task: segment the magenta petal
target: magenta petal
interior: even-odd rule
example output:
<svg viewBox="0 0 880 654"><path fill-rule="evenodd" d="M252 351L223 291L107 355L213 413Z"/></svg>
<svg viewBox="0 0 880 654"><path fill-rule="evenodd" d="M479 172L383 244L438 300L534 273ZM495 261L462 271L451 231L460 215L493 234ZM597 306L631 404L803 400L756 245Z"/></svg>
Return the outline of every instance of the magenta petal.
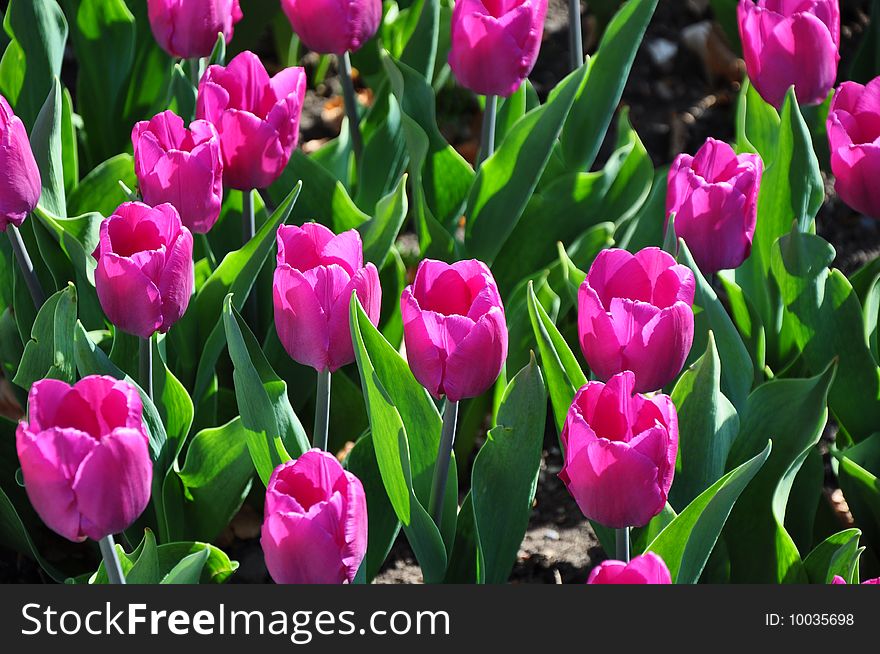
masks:
<svg viewBox="0 0 880 654"><path fill-rule="evenodd" d="M338 545L333 534L326 531L321 524L307 516L291 513L269 514L262 527L261 544L265 557L267 567L272 578L277 584L338 584L348 580L346 568L342 565Z"/></svg>
<svg viewBox="0 0 880 654"><path fill-rule="evenodd" d="M329 331L327 317L313 289L302 273L287 266L281 266L275 270L273 288L273 300L275 312L275 323L278 336L286 351L295 361L322 371L328 366Z"/></svg>
<svg viewBox="0 0 880 654"><path fill-rule="evenodd" d="M111 253L100 257L95 274L97 292L103 310L112 323L124 331L146 339L162 326L161 301L159 290L153 282L145 276L137 266L130 260ZM138 301L133 303L132 299L137 297Z"/></svg>
<svg viewBox="0 0 880 654"><path fill-rule="evenodd" d="M165 332L182 317L186 310L194 290L193 238L189 230L184 227L168 255L159 285L159 291L161 296L163 320L160 330Z"/></svg>
<svg viewBox="0 0 880 654"><path fill-rule="evenodd" d="M342 292L338 296L330 312L329 327L330 332L329 367L331 373L355 360L351 336L350 319L350 304L352 292L356 294L369 320L374 326L378 325L379 316L381 308L381 288L377 269L370 263L358 270Z"/></svg>
<svg viewBox="0 0 880 654"><path fill-rule="evenodd" d="M425 321L428 314L422 311L412 293L411 287L407 287L404 291L401 298L401 309L404 328L404 336L407 360L414 376L434 397L440 397L445 361L445 353L435 345Z"/></svg>
<svg viewBox="0 0 880 654"><path fill-rule="evenodd" d="M480 395L490 388L497 378L507 357L508 337L504 314L500 308L496 308L483 315L447 359L444 381L444 389L449 400L455 401Z"/></svg>

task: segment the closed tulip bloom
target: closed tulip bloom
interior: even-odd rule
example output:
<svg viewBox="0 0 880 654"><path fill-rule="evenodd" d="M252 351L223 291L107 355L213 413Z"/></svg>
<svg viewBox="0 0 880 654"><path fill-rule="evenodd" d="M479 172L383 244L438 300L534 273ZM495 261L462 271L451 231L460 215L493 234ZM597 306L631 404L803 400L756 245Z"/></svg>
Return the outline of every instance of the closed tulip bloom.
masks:
<svg viewBox="0 0 880 654"><path fill-rule="evenodd" d="M371 323L377 325L381 306L381 288L376 267L371 262L364 265L362 243L359 233L353 229L337 235L321 224L308 223L301 226L281 225L277 233L277 266L274 274L273 295L276 331L281 342L290 356L297 362L321 370L333 372L354 360L349 320L351 295L355 292Z"/></svg>
<svg viewBox="0 0 880 654"><path fill-rule="evenodd" d="M5 98L0 94L0 172L0 231L5 232L9 223L17 227L23 223L26 217L38 204L41 193L41 177L28 138L23 122L13 112Z"/></svg>
<svg viewBox="0 0 880 654"><path fill-rule="evenodd" d="M126 382L103 376L87 376L72 386L58 380L45 379L32 384L28 401L28 420L19 424L16 433L16 445L27 494L36 511L48 527L71 541L98 540L126 529L139 517L149 502L152 474L147 435L142 422L142 404L137 390Z"/></svg>
<svg viewBox="0 0 880 654"><path fill-rule="evenodd" d="M414 376L434 397L445 396L453 402L481 395L495 382L507 357L508 335L503 305L494 279L486 264L476 260L460 261L452 264L426 259L419 264L413 284L404 289L401 299L401 306L407 359Z"/></svg>
<svg viewBox="0 0 880 654"><path fill-rule="evenodd" d="M663 559L651 551L635 557L628 563L615 560L606 560L593 569L586 584L649 585L671 584L671 575Z"/></svg>
<svg viewBox="0 0 880 654"><path fill-rule="evenodd" d="M683 153L677 157L669 171L666 209L667 221L670 214L675 213L674 227L677 236L685 240L701 271L709 276L721 270L737 268L749 255L757 222L757 200L763 167L760 156L755 154L737 155L727 143L709 138L694 157Z"/></svg>
<svg viewBox="0 0 880 654"><path fill-rule="evenodd" d="M842 84L833 98L827 123L827 130L831 154L831 165L835 178L835 191L845 203L860 213L880 219L880 189L877 184L880 174L880 76L864 86L854 82L846 82Z"/></svg>
<svg viewBox="0 0 880 654"><path fill-rule="evenodd" d="M565 452L565 462L559 476L586 517L610 528L638 527L645 525L664 508L673 479L678 445L678 423L676 409L671 399L665 395L646 396L634 393L634 375L628 371L613 376L607 383L589 382L578 391L568 412L561 436Z"/></svg>
<svg viewBox="0 0 880 654"><path fill-rule="evenodd" d="M302 42L311 50L319 53L340 55L347 51L355 52L375 34L381 21L383 9L381 0L282 0L281 5L295 32Z"/></svg>
<svg viewBox="0 0 880 654"><path fill-rule="evenodd" d="M275 582L281 584L339 584L352 582L366 553L368 526L366 498L361 481L353 474L344 470L335 457L324 451L312 449L297 459L280 465L271 475L266 492L264 521L262 527L261 544L269 573Z"/></svg>
<svg viewBox="0 0 880 654"><path fill-rule="evenodd" d="M223 171L219 137L212 124L203 120L195 120L188 128L184 127L183 119L168 110L147 121L137 122L132 131L135 169L141 193L145 202L153 206L169 202L177 209L184 225L195 233L208 233L219 217L223 195L222 178Z"/></svg>
<svg viewBox="0 0 880 654"><path fill-rule="evenodd" d="M637 392L655 391L670 383L681 370L692 345L694 330L693 304L695 289L695 276L686 266L680 265L667 253L652 246L634 255L622 249L603 250L599 253L579 291L578 328L581 348L591 369L598 378L606 380L625 369L635 374Z"/></svg>
<svg viewBox="0 0 880 654"><path fill-rule="evenodd" d="M810 105L822 103L835 83L839 59L840 29L840 14L838 0L756 0L740 0L738 7L738 22L747 72L750 80L764 100L778 109L782 106L787 91L793 84L798 103Z"/></svg>
<svg viewBox="0 0 880 654"><path fill-rule="evenodd" d="M548 0L458 0L454 6L451 25L451 45L448 62L459 83L479 94L508 97L515 92L534 67L540 49Z"/></svg>
<svg viewBox="0 0 880 654"><path fill-rule="evenodd" d="M221 32L228 44L233 37L234 25L241 20L243 16L238 0L148 0L148 15L154 37L162 48L172 56L186 59L206 57L210 56Z"/></svg>
<svg viewBox="0 0 880 654"><path fill-rule="evenodd" d="M152 208L138 201L121 204L114 214L101 223L99 243L93 255L97 261L95 284L100 303L109 320L118 328L128 333L148 339L155 331L166 332L185 312L194 289L193 236L182 223L176 209L168 203Z"/></svg>
<svg viewBox="0 0 880 654"><path fill-rule="evenodd" d="M831 585L847 585L846 580L842 577L838 575L835 575L832 580ZM861 585L880 585L880 577L876 578L870 579L861 582Z"/></svg>
<svg viewBox="0 0 880 654"><path fill-rule="evenodd" d="M265 188L275 182L287 164L298 141L300 117L306 90L306 77L303 67L286 68L270 79L259 58L253 52L245 51L238 55L225 67L217 65L210 66L201 78L197 102L197 118L210 121L219 132L224 169L224 181L229 187L241 190Z"/></svg>

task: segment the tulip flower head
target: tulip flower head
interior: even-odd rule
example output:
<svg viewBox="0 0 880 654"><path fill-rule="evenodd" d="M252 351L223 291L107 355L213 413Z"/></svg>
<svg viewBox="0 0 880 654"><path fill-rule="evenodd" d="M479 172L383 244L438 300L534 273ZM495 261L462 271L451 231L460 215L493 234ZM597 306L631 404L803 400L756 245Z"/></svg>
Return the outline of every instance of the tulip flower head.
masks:
<svg viewBox="0 0 880 654"><path fill-rule="evenodd" d="M642 555L634 557L629 563L615 560L604 561L592 570L586 584L644 585L649 584L659 585L672 583L669 570L662 558L652 552L648 552Z"/></svg>
<svg viewBox="0 0 880 654"><path fill-rule="evenodd" d="M147 435L142 420L142 404L137 390L126 382L103 376L87 376L72 386L55 379L39 380L31 386L28 402L28 420L19 424L16 433L16 445L27 494L34 508L48 527L71 541L98 540L126 529L139 517L149 503L152 474Z"/></svg>
<svg viewBox="0 0 880 654"><path fill-rule="evenodd" d="M880 218L880 189L877 184L880 167L880 76L864 86L854 82L844 82L833 97L827 123L827 131L831 154L831 165L835 178L835 191L845 203L857 211L874 218Z"/></svg>
<svg viewBox="0 0 880 654"><path fill-rule="evenodd" d="M188 128L184 127L183 119L168 110L147 121L137 122L132 131L135 168L141 193L145 202L152 206L169 202L177 209L184 225L195 233L207 233L219 217L223 195L222 182L223 170L219 137L213 125L205 120L194 120Z"/></svg>
<svg viewBox="0 0 880 654"><path fill-rule="evenodd" d="M138 201L121 204L114 214L101 223L99 243L93 255L97 262L95 285L102 308L110 321L117 327L128 333L148 339L155 331L166 332L185 312L194 289L193 240L191 232L183 225L176 209L169 203L152 208Z"/></svg>
<svg viewBox="0 0 880 654"><path fill-rule="evenodd" d="M333 54L340 55L347 51L354 52L358 50L376 33L382 18L383 9L381 0L281 0L282 8L297 35L310 50L323 54Z"/></svg>
<svg viewBox="0 0 880 654"><path fill-rule="evenodd" d="M10 223L17 227L23 223L26 217L38 204L41 193L41 177L23 122L13 112L5 97L0 94L0 171L0 231L5 232Z"/></svg>
<svg viewBox="0 0 880 654"><path fill-rule="evenodd" d="M845 579L839 575L835 575L832 580L831 585L848 585ZM861 582L861 585L880 585L880 577L878 577Z"/></svg>
<svg viewBox="0 0 880 654"><path fill-rule="evenodd" d="M215 126L220 137L225 184L233 189L244 190L267 188L280 176L298 142L300 118L306 90L306 77L303 67L287 67L271 79L259 59L253 52L245 51L236 56L226 67L217 65L209 66L200 82L197 103L197 118L207 120Z"/></svg>
<svg viewBox="0 0 880 654"><path fill-rule="evenodd" d="M721 270L737 268L749 255L757 222L757 201L763 166L760 156L756 154L737 155L728 144L709 138L694 157L683 153L677 157L669 171L666 208L667 222L670 214L675 213L674 227L677 236L685 240L701 271L708 276Z"/></svg>
<svg viewBox="0 0 880 654"><path fill-rule="evenodd" d="M838 0L756 0L740 0L737 15L747 72L750 80L765 101L779 109L789 88L794 85L797 99L802 104L818 104L824 101L836 81L839 58L840 32L840 13Z"/></svg>
<svg viewBox="0 0 880 654"><path fill-rule="evenodd" d="M672 381L681 370L692 345L694 330L693 304L695 289L695 276L686 266L680 265L666 252L653 247L644 249L634 255L622 249L607 249L599 253L579 290L578 328L582 350L591 369L598 378L605 380L622 371L632 371L635 376L635 391L646 392L657 390Z"/></svg>
<svg viewBox="0 0 880 654"><path fill-rule="evenodd" d="M678 445L678 422L675 406L668 396L660 394L650 397L634 393L635 377L628 371L613 376L607 383L589 382L578 391L568 412L561 436L565 452L565 463L559 475L585 516L611 528L643 526L664 509L673 479Z"/></svg>
<svg viewBox="0 0 880 654"><path fill-rule="evenodd" d="M313 448L297 459L280 465L272 474L267 487L261 541L267 567L274 581L280 584L336 584L352 582L366 553L368 524L366 498L361 481L353 474L344 470L334 456Z"/></svg>
<svg viewBox="0 0 880 654"><path fill-rule="evenodd" d="M219 33L223 35L227 44L232 40L235 24L241 20L243 16L238 0L147 0L148 15L154 37L163 49L173 56L185 59L199 58L210 56L217 42Z"/></svg>
<svg viewBox="0 0 880 654"><path fill-rule="evenodd" d="M448 62L459 83L478 94L507 97L513 94L533 69L539 53L547 8L547 0L458 0L454 6L451 27L451 45Z"/></svg>
<svg viewBox="0 0 880 654"><path fill-rule="evenodd" d="M508 335L503 305L494 279L486 264L476 260L460 261L452 264L426 259L419 264L414 282L403 291L401 305L407 358L414 376L436 398L446 395L449 400L454 401L481 395L495 382L506 359L508 347Z"/></svg>
<svg viewBox="0 0 880 654"><path fill-rule="evenodd" d="M273 288L276 330L279 338L289 355L296 361L319 370L329 369L331 373L354 360L349 320L351 295L355 292L371 323L377 325L381 306L381 288L376 267L371 262L364 265L362 243L359 233L353 229L337 235L321 224L307 223L301 227L290 225L280 225L277 234L278 253Z"/></svg>

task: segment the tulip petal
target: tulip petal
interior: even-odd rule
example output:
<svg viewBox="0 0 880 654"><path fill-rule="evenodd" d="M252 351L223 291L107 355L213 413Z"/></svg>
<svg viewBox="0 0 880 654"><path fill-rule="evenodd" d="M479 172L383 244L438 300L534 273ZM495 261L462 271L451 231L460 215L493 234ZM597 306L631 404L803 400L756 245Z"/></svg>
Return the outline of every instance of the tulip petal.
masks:
<svg viewBox="0 0 880 654"><path fill-rule="evenodd" d="M446 360L443 384L444 390L449 400L454 401L481 395L495 382L507 357L507 330L503 311L498 306L482 316L457 345ZM446 320L449 326L457 324L451 317Z"/></svg>
<svg viewBox="0 0 880 654"><path fill-rule="evenodd" d="M273 300L275 311L275 323L278 336L286 351L295 361L323 371L328 365L327 354L329 346L328 319L312 287L301 272L287 266L280 266L275 270L273 286Z"/></svg>

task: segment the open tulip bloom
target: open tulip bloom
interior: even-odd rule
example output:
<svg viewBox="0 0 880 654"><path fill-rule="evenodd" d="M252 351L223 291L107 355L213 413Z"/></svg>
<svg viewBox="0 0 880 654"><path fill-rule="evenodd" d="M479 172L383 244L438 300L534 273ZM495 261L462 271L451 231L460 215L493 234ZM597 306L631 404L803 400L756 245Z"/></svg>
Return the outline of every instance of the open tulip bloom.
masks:
<svg viewBox="0 0 880 654"><path fill-rule="evenodd" d="M635 557L629 562L613 560L604 561L591 571L587 584L612 584L623 585L672 584L670 573L664 561L651 551L645 554Z"/></svg>

